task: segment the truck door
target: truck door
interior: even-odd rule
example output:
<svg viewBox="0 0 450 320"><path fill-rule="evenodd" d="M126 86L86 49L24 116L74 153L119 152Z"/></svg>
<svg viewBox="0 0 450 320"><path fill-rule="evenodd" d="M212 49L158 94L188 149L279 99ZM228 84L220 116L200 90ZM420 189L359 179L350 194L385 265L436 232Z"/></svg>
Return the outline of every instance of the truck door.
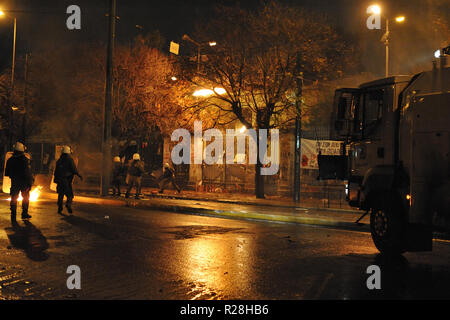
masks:
<svg viewBox="0 0 450 320"><path fill-rule="evenodd" d="M355 88L343 88L335 91L334 103L331 121L332 125L332 139L335 140L345 141L354 136L355 130L354 120L355 118L354 114L359 98L359 90Z"/></svg>
<svg viewBox="0 0 450 320"><path fill-rule="evenodd" d="M354 113L354 130L353 137L360 137L352 144L350 152L351 175L358 176L363 176L369 168L379 165L386 164L387 152L391 153L393 141L387 141L384 128L389 116L389 109L392 105L392 95L390 95L387 88L371 88L361 91L359 98L359 102L356 106Z"/></svg>
<svg viewBox="0 0 450 320"><path fill-rule="evenodd" d="M331 139L339 141L344 141L343 148L340 156L330 155L318 155L319 174L319 178L324 180L329 179L336 179L345 180L348 176L348 156L346 150L345 142L348 142L353 135L354 129L354 114L355 106L358 100L359 94L359 90L355 88L343 88L335 91L335 94L333 108L331 119Z"/></svg>

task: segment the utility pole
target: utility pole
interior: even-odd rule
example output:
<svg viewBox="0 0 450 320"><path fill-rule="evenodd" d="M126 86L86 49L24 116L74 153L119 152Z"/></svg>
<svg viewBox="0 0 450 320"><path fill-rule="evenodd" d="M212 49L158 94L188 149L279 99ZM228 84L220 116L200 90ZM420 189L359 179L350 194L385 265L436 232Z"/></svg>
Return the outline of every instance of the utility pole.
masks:
<svg viewBox="0 0 450 320"><path fill-rule="evenodd" d="M111 137L112 115L112 92L113 65L114 61L113 59L115 36L116 5L116 0L110 0L109 11L108 40L107 52L106 75L105 103L104 110L103 140L102 148L103 154L103 160L101 186L101 196L107 196L109 192L111 165Z"/></svg>
<svg viewBox="0 0 450 320"><path fill-rule="evenodd" d="M15 67L15 58L16 44L17 26L17 22L15 16L14 18L13 40L12 66L11 69L11 87L9 95L8 103L9 127L8 144L8 148L12 148L13 142L13 108L12 104L13 100L14 85Z"/></svg>
<svg viewBox="0 0 450 320"><path fill-rule="evenodd" d="M389 75L389 34L389 19L386 19L386 27L385 50L385 77L388 77Z"/></svg>
<svg viewBox="0 0 450 320"><path fill-rule="evenodd" d="M26 122L28 110L27 106L28 100L27 91L28 71L29 59L30 55L31 54L27 53L25 58L25 62L24 81L24 112L23 116L22 133L22 143L26 144L26 126L27 122Z"/></svg>
<svg viewBox="0 0 450 320"><path fill-rule="evenodd" d="M197 73L201 72L200 71L200 52L201 44L195 41L186 34L185 33L182 37L182 40L191 42L192 43L197 47Z"/></svg>
<svg viewBox="0 0 450 320"><path fill-rule="evenodd" d="M303 77L302 75L301 68L302 54L298 53L297 57L295 74L297 87L296 98L296 117L295 121L294 144L295 142L294 150L294 187L293 202L300 202L300 195L301 183L300 179L301 157L301 134L302 130L301 121L301 114L302 92Z"/></svg>

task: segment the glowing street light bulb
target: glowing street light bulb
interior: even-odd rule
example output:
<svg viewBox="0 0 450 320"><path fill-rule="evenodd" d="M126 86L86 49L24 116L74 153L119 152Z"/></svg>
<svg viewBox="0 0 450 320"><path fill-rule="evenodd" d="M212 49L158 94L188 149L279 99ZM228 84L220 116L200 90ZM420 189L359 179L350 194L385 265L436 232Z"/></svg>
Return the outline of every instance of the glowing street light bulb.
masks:
<svg viewBox="0 0 450 320"><path fill-rule="evenodd" d="M214 41L210 41L212 42L209 42L209 46L215 46L218 44Z"/></svg>
<svg viewBox="0 0 450 320"><path fill-rule="evenodd" d="M213 91L209 89L200 89L196 91L193 94L193 96L198 96L205 97L209 96L213 94Z"/></svg>
<svg viewBox="0 0 450 320"><path fill-rule="evenodd" d="M221 95L227 92L226 91L224 88L214 88L214 90L217 94Z"/></svg>
<svg viewBox="0 0 450 320"><path fill-rule="evenodd" d="M400 23L405 21L405 17L404 16L400 16L395 18L396 22Z"/></svg>
<svg viewBox="0 0 450 320"><path fill-rule="evenodd" d="M194 92L193 95L194 96L207 97L212 95L215 93L219 95L226 93L226 90L223 88L221 88L217 87L219 88L214 88L214 90L208 89L200 89Z"/></svg>
<svg viewBox="0 0 450 320"><path fill-rule="evenodd" d="M438 58L442 55L441 54L440 50L436 50L434 53L435 58Z"/></svg>
<svg viewBox="0 0 450 320"><path fill-rule="evenodd" d="M0 11L0 16L3 16L4 14L4 13L1 9Z"/></svg>
<svg viewBox="0 0 450 320"><path fill-rule="evenodd" d="M381 9L379 5L372 5L369 7L369 11L374 14L379 14L381 13Z"/></svg>

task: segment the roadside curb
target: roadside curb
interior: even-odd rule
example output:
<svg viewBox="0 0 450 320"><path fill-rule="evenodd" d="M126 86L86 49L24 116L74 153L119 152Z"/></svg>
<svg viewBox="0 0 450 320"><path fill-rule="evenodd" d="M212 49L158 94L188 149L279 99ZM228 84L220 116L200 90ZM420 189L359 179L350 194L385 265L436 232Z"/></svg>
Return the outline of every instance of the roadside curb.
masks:
<svg viewBox="0 0 450 320"><path fill-rule="evenodd" d="M168 211L194 215L204 215L218 217L236 218L258 220L263 221L282 222L304 224L322 226L346 228L347 229L356 229L360 231L368 231L370 227L366 224L357 224L350 222L337 221L332 219L298 216L300 215L280 215L254 212L250 211L245 212L241 211L225 210L201 208L196 208L189 206L170 204L152 203L147 200L146 201L130 199L124 200L101 198L81 195L83 196L74 196L74 202L98 204L99 205L106 205L123 206L140 209ZM55 193L50 193L44 192L43 197L49 200L56 200L58 195ZM236 204L242 204L240 201Z"/></svg>
<svg viewBox="0 0 450 320"><path fill-rule="evenodd" d="M243 205L258 206L276 207L283 208L294 209L298 208L324 211L328 211L357 214L362 212L356 209L350 209L318 207L314 207L298 205L293 204L271 203L270 202L264 203L258 203L253 201L232 199L231 200L225 199L204 198L200 198L193 196L185 196L173 194L165 194L143 193L143 195L149 198L158 199L173 199L178 200L199 201L212 202ZM88 190L78 189L77 192L89 194Z"/></svg>
<svg viewBox="0 0 450 320"><path fill-rule="evenodd" d="M264 206L284 208L290 208L294 209L298 208L314 210L327 211L341 212L346 213L359 213L362 212L358 210L335 208L310 207L303 206L288 205L268 203L260 204L250 201L231 200L217 199L202 199L194 197L185 197L173 195L166 195L168 196L161 195L147 194L145 195L151 198L162 199L190 200L193 201L203 201L224 203L231 204L249 205L256 206Z"/></svg>
<svg viewBox="0 0 450 320"><path fill-rule="evenodd" d="M126 206L141 209L159 210L176 212L179 213L203 215L218 217L223 217L247 219L277 222L282 222L304 224L321 226L338 227L349 229L356 229L362 231L370 231L368 224L357 224L350 222L337 221L332 219L327 219L311 217L307 217L296 215L281 215L252 212L247 212L228 210L224 210L200 208L195 208L187 206L146 203L134 200L128 200Z"/></svg>

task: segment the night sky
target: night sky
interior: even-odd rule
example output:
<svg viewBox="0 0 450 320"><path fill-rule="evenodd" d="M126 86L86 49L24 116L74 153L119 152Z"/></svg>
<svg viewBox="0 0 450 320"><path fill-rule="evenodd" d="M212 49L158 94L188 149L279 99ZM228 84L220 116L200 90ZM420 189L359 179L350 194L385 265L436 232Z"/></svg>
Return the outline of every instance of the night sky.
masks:
<svg viewBox="0 0 450 320"><path fill-rule="evenodd" d="M107 11L109 0L0 0L0 8L7 10L24 10L28 13L16 13L18 26L17 43L17 55L46 49L56 45L64 46L68 43L75 43L88 41L105 42L107 34ZM225 0L166 0L162 1L148 0L117 0L117 13L120 19L117 23L117 42L127 42L140 33L158 29L165 38L167 51L171 40L179 42L184 33L189 34L193 29L195 22L211 16L213 6L217 3L228 5L239 3L244 7L255 9L261 4L260 0L245 0L241 1ZM407 22L401 26L392 26L392 59L399 62L398 66L393 65L397 72L410 72L413 65L431 60L434 49L441 44L429 32L429 13L436 9L430 0L393 0L389 1L377 1L384 6L386 12L393 15L406 14ZM365 25L367 17L365 10L374 1L356 0L280 0L280 2L300 6L324 15L342 32L357 39L361 50L361 59L368 72L378 69L384 60L384 46L379 40L384 32L380 30L368 30ZM0 68L3 69L10 64L12 43L12 21L4 18L0 22L0 49L2 53L0 60ZM80 6L82 13L82 28L79 32L66 30L66 8L73 4ZM143 29L135 28L136 24L141 25Z"/></svg>

